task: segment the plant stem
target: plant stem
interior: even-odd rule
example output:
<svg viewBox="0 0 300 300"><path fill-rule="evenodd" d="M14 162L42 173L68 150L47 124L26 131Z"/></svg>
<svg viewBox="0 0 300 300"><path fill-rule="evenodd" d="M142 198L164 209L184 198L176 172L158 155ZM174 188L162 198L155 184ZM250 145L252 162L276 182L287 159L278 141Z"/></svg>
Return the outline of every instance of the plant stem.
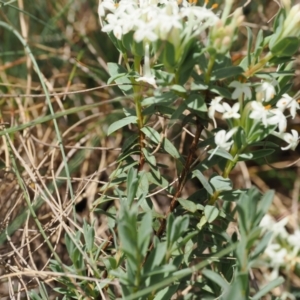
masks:
<svg viewBox="0 0 300 300"><path fill-rule="evenodd" d="M205 74L205 83L208 84L209 84L211 77L212 70L214 65L215 59L215 55L211 55L213 56L210 56L208 64L207 71Z"/></svg>
<svg viewBox="0 0 300 300"><path fill-rule="evenodd" d="M250 66L249 68L244 74L245 77L248 78L252 76L263 68L266 64L269 61L273 58L273 54L272 53L268 53L267 55L256 64L254 66Z"/></svg>

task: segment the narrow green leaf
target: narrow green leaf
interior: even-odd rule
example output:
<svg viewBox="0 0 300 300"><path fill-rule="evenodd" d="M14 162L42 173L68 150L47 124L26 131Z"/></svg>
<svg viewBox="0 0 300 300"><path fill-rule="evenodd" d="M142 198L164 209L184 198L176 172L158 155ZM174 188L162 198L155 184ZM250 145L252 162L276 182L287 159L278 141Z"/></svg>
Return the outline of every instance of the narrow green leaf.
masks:
<svg viewBox="0 0 300 300"><path fill-rule="evenodd" d="M216 80L223 79L231 77L234 77L239 75L243 73L245 71L239 66L232 66L224 68L215 70L212 75L214 76Z"/></svg>
<svg viewBox="0 0 300 300"><path fill-rule="evenodd" d="M260 289L260 290L257 294L252 297L252 300L259 300L265 295L276 287L284 283L285 281L285 279L284 278L280 276L272 281L264 287Z"/></svg>
<svg viewBox="0 0 300 300"><path fill-rule="evenodd" d="M180 158L180 154L175 146L165 137L164 138L162 144L163 149L168 153L174 158L178 159Z"/></svg>
<svg viewBox="0 0 300 300"><path fill-rule="evenodd" d="M125 126L130 124L134 124L137 123L137 119L136 116L129 116L115 122L110 125L107 132L107 135L109 135L119 129Z"/></svg>
<svg viewBox="0 0 300 300"><path fill-rule="evenodd" d="M238 201L241 195L245 193L248 190L244 189L246 190L238 190L222 191L219 195L219 199L222 199L224 201Z"/></svg>
<svg viewBox="0 0 300 300"><path fill-rule="evenodd" d="M127 70L122 66L116 63L109 62L107 65L108 66L109 74L112 76L110 77L115 77L115 81L119 86L119 87L121 90L125 95L129 95L133 94L132 84L130 80L130 79L124 76L118 78L118 75L122 74L127 73Z"/></svg>
<svg viewBox="0 0 300 300"><path fill-rule="evenodd" d="M209 223L213 222L218 216L219 214L219 210L215 206L207 205L206 205L204 209L204 213L207 221Z"/></svg>
<svg viewBox="0 0 300 300"><path fill-rule="evenodd" d="M262 157L266 157L271 154L276 150L274 149L259 149L261 150L251 151L253 152L244 153L239 155L239 161L255 160Z"/></svg>
<svg viewBox="0 0 300 300"><path fill-rule="evenodd" d="M190 94L186 101L185 101L189 109L196 111L202 112L206 112L208 111L207 106L203 97L199 94L196 94L192 93L194 94Z"/></svg>
<svg viewBox="0 0 300 300"><path fill-rule="evenodd" d="M248 27L246 27L247 29L247 33L248 37L247 42L248 40L247 47L247 66L249 67L251 64L251 58L250 54L252 53L252 46L253 36L252 29Z"/></svg>
<svg viewBox="0 0 300 300"><path fill-rule="evenodd" d="M137 170L133 168L129 169L127 177L127 197L128 205L130 206L133 202L133 201L136 196L137 191L138 187L138 179Z"/></svg>
<svg viewBox="0 0 300 300"><path fill-rule="evenodd" d="M206 178L200 170L194 170L193 172L193 176L196 176L202 184L206 191L211 195L213 195L214 192L211 186Z"/></svg>
<svg viewBox="0 0 300 300"><path fill-rule="evenodd" d="M149 211L147 212L146 212L141 221L140 224L138 231L138 248L140 252L140 254L143 258L146 255L149 244L151 238L152 230L152 215L150 211Z"/></svg>
<svg viewBox="0 0 300 300"><path fill-rule="evenodd" d="M202 274L209 279L218 285L223 289L227 289L229 286L228 282L222 278L219 274L208 269L204 269L206 270L202 270Z"/></svg>
<svg viewBox="0 0 300 300"><path fill-rule="evenodd" d="M94 227L88 224L84 218L83 232L85 241L86 248L88 252L91 252L94 247L94 243L95 233Z"/></svg>
<svg viewBox="0 0 300 300"><path fill-rule="evenodd" d="M209 150L208 153L209 154L215 153L214 154L214 156L219 156L229 160L233 161L233 159L232 155L223 149L219 148L217 150L213 149Z"/></svg>
<svg viewBox="0 0 300 300"><path fill-rule="evenodd" d="M232 190L232 183L230 179L229 178L225 178L221 176L217 175L217 176L212 177L209 182L214 189L214 190L219 192L220 191L228 191Z"/></svg>
<svg viewBox="0 0 300 300"><path fill-rule="evenodd" d="M270 49L273 54L279 57L289 57L295 54L297 51L299 47L300 43L300 41L298 37L284 37L278 42Z"/></svg>
<svg viewBox="0 0 300 300"><path fill-rule="evenodd" d="M156 294L154 300L160 300L171 299L172 297L175 293L178 288L179 284L175 284L177 285L172 285L165 288L157 293Z"/></svg>
<svg viewBox="0 0 300 300"><path fill-rule="evenodd" d="M197 211L197 205L193 202L192 201L181 198L178 198L178 201L184 209L193 213Z"/></svg>
<svg viewBox="0 0 300 300"><path fill-rule="evenodd" d="M273 232L269 231L271 232L267 232L263 237L254 250L254 251L251 252L251 259L255 259L257 257L265 250L269 243L271 238L272 238L273 234Z"/></svg>
<svg viewBox="0 0 300 300"><path fill-rule="evenodd" d="M141 130L146 136L147 137L152 141L157 144L161 141L161 137L159 133L154 129L148 126L146 126L141 129Z"/></svg>
<svg viewBox="0 0 300 300"><path fill-rule="evenodd" d="M155 167L156 165L156 160L155 156L150 154L147 148L143 148L142 151L147 162L151 164L151 165Z"/></svg>
<svg viewBox="0 0 300 300"><path fill-rule="evenodd" d="M185 95L186 91L186 90L183 86L175 84L176 85L171 86L171 90L178 93L184 93Z"/></svg>

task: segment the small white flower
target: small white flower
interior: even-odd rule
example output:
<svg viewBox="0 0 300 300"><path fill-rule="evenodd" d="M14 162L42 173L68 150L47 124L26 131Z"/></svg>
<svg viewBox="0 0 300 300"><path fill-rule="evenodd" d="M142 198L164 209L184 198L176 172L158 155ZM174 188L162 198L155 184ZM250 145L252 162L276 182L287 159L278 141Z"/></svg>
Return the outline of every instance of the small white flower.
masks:
<svg viewBox="0 0 300 300"><path fill-rule="evenodd" d="M143 71L143 76L136 79L137 82L141 81L146 82L156 88L157 87L156 84L155 78L152 74L151 71L150 58L149 47L150 49L149 43L146 43L145 48L145 53Z"/></svg>
<svg viewBox="0 0 300 300"><path fill-rule="evenodd" d="M270 114L268 109L260 102L254 101L253 102L252 100L251 105L252 110L249 116L250 118L258 120L261 120L264 126L265 127L269 126L268 125L267 119Z"/></svg>
<svg viewBox="0 0 300 300"><path fill-rule="evenodd" d="M217 132L214 139L217 146L217 147L225 150L228 151L233 143L233 140L229 141L233 135L236 131L236 128L234 128L227 132L225 130L221 130Z"/></svg>
<svg viewBox="0 0 300 300"><path fill-rule="evenodd" d="M123 23L122 19L120 19L114 14L108 14L106 18L107 22L108 22L107 24L103 26L102 31L105 32L110 32L112 31L114 35L117 39L121 39L123 34Z"/></svg>
<svg viewBox="0 0 300 300"><path fill-rule="evenodd" d="M277 267L282 266L285 264L285 260L287 255L288 254L286 249L281 247L279 244L275 243L267 246L267 247L265 250L265 254L270 258L271 262L271 266L276 268Z"/></svg>
<svg viewBox="0 0 300 300"><path fill-rule="evenodd" d="M287 231L286 231L285 227L288 221L288 217L284 218L278 222L276 222L274 218L268 214L266 214L261 221L259 226L263 228L263 230L268 230L273 232L273 235L274 237L279 236L283 238L286 238L288 235Z"/></svg>
<svg viewBox="0 0 300 300"><path fill-rule="evenodd" d="M295 232L294 233L289 235L287 239L287 240L290 246L291 245L294 249L294 247L298 249L297 250L296 252L298 252L300 248L300 230L295 230Z"/></svg>
<svg viewBox="0 0 300 300"><path fill-rule="evenodd" d="M287 122L286 117L281 110L277 109L273 109L268 112L270 112L270 116L267 120L267 123L271 125L278 125L279 132L281 132L281 133L285 131L287 126Z"/></svg>
<svg viewBox="0 0 300 300"><path fill-rule="evenodd" d="M154 32L155 28L155 25L156 21L153 21L151 25L151 22L146 23L144 22L140 22L139 27L136 31L135 30L134 37L135 41L140 42L145 40L149 41L154 42L158 39L158 35Z"/></svg>
<svg viewBox="0 0 300 300"><path fill-rule="evenodd" d="M266 278L270 281L275 279L278 278L279 272L279 268L286 265L286 258L288 254L287 250L276 243L273 244L269 244L265 250L264 252L267 257L268 255L268 257L270 261L270 265L273 269L273 270L270 275L266 276Z"/></svg>
<svg viewBox="0 0 300 300"><path fill-rule="evenodd" d="M286 232L285 226L287 225L288 221L288 217L285 217L279 221L274 223L271 229L276 237L277 236L278 236L282 238L286 238L288 235L287 230Z"/></svg>
<svg viewBox="0 0 300 300"><path fill-rule="evenodd" d="M264 126L265 128L269 125L277 125L279 130L279 132L283 132L286 130L287 122L286 118L282 111L279 109L270 109L271 105L264 106L261 102L253 101L252 100L251 105L252 110L249 116L249 117L253 119L260 120Z"/></svg>
<svg viewBox="0 0 300 300"><path fill-rule="evenodd" d="M297 131L293 129L290 131L293 133L283 133L282 135L282 139L289 144L285 147L281 147L282 150L287 150L292 149L290 150L295 150L298 145L299 141L299 135Z"/></svg>
<svg viewBox="0 0 300 300"><path fill-rule="evenodd" d="M277 81L275 79L271 82L269 82L265 81L257 87L255 88L256 92L261 94L262 95L261 100L267 102L271 100L274 96L276 94L275 85L278 85Z"/></svg>
<svg viewBox="0 0 300 300"><path fill-rule="evenodd" d="M262 219L259 225L261 227L264 229L271 230L274 224L275 224L275 220L274 219L270 214L266 214Z"/></svg>
<svg viewBox="0 0 300 300"><path fill-rule="evenodd" d="M283 94L281 99L277 102L276 106L283 111L287 108L291 109L290 110L291 115L293 119L295 118L297 109L300 109L300 106L297 100L291 97L287 94Z"/></svg>
<svg viewBox="0 0 300 300"><path fill-rule="evenodd" d="M113 0L105 0L101 1L101 0L99 2L98 9L98 13L100 18L105 16L106 12L107 11L114 12L116 9L116 5Z"/></svg>
<svg viewBox="0 0 300 300"><path fill-rule="evenodd" d="M252 98L252 94L251 89L248 83L242 83L238 81L234 81L230 83L229 87L234 87L235 89L232 94L232 98L234 99L238 99L243 93L245 96L245 100L249 100Z"/></svg>
<svg viewBox="0 0 300 300"><path fill-rule="evenodd" d="M239 119L240 117L239 108L240 110L240 105L237 101L231 108L229 104L224 102L223 105L225 111L223 115L223 119L231 119L229 118Z"/></svg>
<svg viewBox="0 0 300 300"><path fill-rule="evenodd" d="M216 111L222 113L224 112L224 108L222 104L220 104L220 102L223 98L219 96L213 98L210 104L210 106L208 110L208 117L212 119L214 123L215 129L217 126L216 121L214 117L214 115Z"/></svg>

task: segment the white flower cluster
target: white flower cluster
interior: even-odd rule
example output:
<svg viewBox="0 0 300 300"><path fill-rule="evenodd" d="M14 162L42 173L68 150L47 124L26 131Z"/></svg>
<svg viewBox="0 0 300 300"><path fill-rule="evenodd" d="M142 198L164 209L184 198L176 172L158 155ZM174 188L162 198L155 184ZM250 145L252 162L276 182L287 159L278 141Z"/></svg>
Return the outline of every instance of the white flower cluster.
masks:
<svg viewBox="0 0 300 300"><path fill-rule="evenodd" d="M117 3L112 0L104 0L99 2L98 13L100 18L100 22L102 26L102 31L107 32L112 32L117 39L121 39L125 35L130 32L134 32L134 38L136 42L154 42L158 40L167 40L178 45L180 38L191 38L197 35L210 26L214 25L219 19L211 10L204 7L193 6L186 0L179 1L173 0L122 0Z"/></svg>
<svg viewBox="0 0 300 300"><path fill-rule="evenodd" d="M298 261L299 254L300 248L300 230L296 230L292 235L288 233L285 227L288 221L288 218L284 218L278 222L274 221L276 220L268 214L265 215L260 224L264 231L271 231L273 235L266 248L264 253L268 260L270 266L273 270L267 279L271 281L278 278L280 268L293 268Z"/></svg>
<svg viewBox="0 0 300 300"><path fill-rule="evenodd" d="M255 88L257 100L251 102L252 96L251 86L247 83L241 83L237 81L233 81L229 86L235 88L232 94L232 99L239 99L244 96L244 100L249 102L250 107L249 118L255 120L256 124L261 123L266 128L272 126L275 128L272 133L275 136L285 141L288 145L280 149L285 150L291 149L295 150L299 142L299 133L292 128L291 133L286 132L287 122L287 118L292 117L294 120L296 113L300 108L299 102L287 94L283 94L281 98L276 102L276 107L272 107L269 103L274 97L276 93L276 89L275 88L278 84L276 80L272 80L272 82L265 81ZM208 113L208 115L213 121L216 128L215 112L221 113L223 119L239 119L242 113L239 102L235 103L231 108L226 102L221 103L223 97L216 97L211 101ZM221 140L218 139L218 134L215 137L215 142L218 147L228 150L228 140L226 140L226 144L222 145ZM290 114L284 114L287 109ZM275 131L276 127L279 131Z"/></svg>

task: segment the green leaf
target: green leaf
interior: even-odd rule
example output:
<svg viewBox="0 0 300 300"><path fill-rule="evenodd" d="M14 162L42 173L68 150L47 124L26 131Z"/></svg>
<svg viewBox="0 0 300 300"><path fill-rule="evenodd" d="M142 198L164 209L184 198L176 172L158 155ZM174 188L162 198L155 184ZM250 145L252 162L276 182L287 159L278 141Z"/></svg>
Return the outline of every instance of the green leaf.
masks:
<svg viewBox="0 0 300 300"><path fill-rule="evenodd" d="M164 138L162 144L163 149L168 153L174 158L178 159L180 158L180 154L175 146L165 137Z"/></svg>
<svg viewBox="0 0 300 300"><path fill-rule="evenodd" d="M115 82L119 85L119 87L125 95L129 95L133 94L132 84L129 78L124 76L119 77L119 75L123 74L128 73L126 69L122 66L116 63L109 62L108 64L107 64L110 76L115 78Z"/></svg>
<svg viewBox="0 0 300 300"><path fill-rule="evenodd" d="M146 136L147 137L152 141L157 144L159 144L161 140L161 136L156 130L151 127L147 126L146 126L141 129L141 130Z"/></svg>
<svg viewBox="0 0 300 300"><path fill-rule="evenodd" d="M131 206L131 204L132 204L137 192L139 182L137 172L137 170L133 168L132 168L130 169L129 169L127 177L127 197L128 205Z"/></svg>
<svg viewBox="0 0 300 300"><path fill-rule="evenodd" d="M171 90L180 94L186 94L187 91L186 90L183 86L175 84L176 85L171 86Z"/></svg>
<svg viewBox="0 0 300 300"><path fill-rule="evenodd" d="M159 242L154 246L154 250L151 251L150 254L147 259L144 266L144 272L146 273L148 272L155 267L161 265L166 255L166 250L167 250L165 242Z"/></svg>
<svg viewBox="0 0 300 300"><path fill-rule="evenodd" d="M247 47L247 66L248 68L251 64L251 58L250 54L252 53L252 48L253 34L251 28L247 27L246 27L247 29L247 33L248 37L247 42L248 40Z"/></svg>
<svg viewBox="0 0 300 300"><path fill-rule="evenodd" d="M215 176L210 179L210 183L212 187L213 187L215 191L231 191L232 189L232 183L230 179L229 178L225 178L221 176L217 175L218 176Z"/></svg>
<svg viewBox="0 0 300 300"><path fill-rule="evenodd" d="M295 37L286 37L284 38L283 38L277 43L272 47L270 49L273 54L279 57L289 57L295 54L299 48L300 42L299 38Z"/></svg>
<svg viewBox="0 0 300 300"><path fill-rule="evenodd" d="M129 124L133 124L137 123L137 119L136 116L129 116L115 122L110 125L107 132L107 135L109 135L119 129Z"/></svg>
<svg viewBox="0 0 300 300"><path fill-rule="evenodd" d="M273 235L273 232L269 231L271 232L267 232L263 237L256 247L251 253L251 260L253 260L255 259L265 250L269 243Z"/></svg>
<svg viewBox="0 0 300 300"><path fill-rule="evenodd" d="M208 269L204 269L206 270L202 270L202 274L209 279L218 285L223 289L226 290L229 286L228 282L222 278L219 274Z"/></svg>
<svg viewBox="0 0 300 300"><path fill-rule="evenodd" d="M87 223L85 219L84 220L83 229L83 233L85 241L86 248L88 252L91 252L93 250L94 246L95 231L93 226L91 226Z"/></svg>
<svg viewBox="0 0 300 300"><path fill-rule="evenodd" d="M227 88L219 87L221 86L216 86L212 85L210 88L210 91L226 98L231 99L231 93Z"/></svg>
<svg viewBox="0 0 300 300"><path fill-rule="evenodd" d="M250 232L247 238L247 242L246 247L247 249L251 249L253 245L257 242L261 234L262 230L262 228L260 227L255 227L257 228L253 228Z"/></svg>
<svg viewBox="0 0 300 300"><path fill-rule="evenodd" d="M238 201L241 195L245 193L247 190L245 189L243 190L238 190L222 191L219 195L219 199L222 199L224 201Z"/></svg>
<svg viewBox="0 0 300 300"><path fill-rule="evenodd" d="M144 198L148 193L149 191L149 182L147 174L148 173L144 171L140 171L139 174L139 182L138 189L136 195L138 198L143 195Z"/></svg>
<svg viewBox="0 0 300 300"><path fill-rule="evenodd" d="M234 279L231 285L229 290L224 296L222 299L229 300L237 299L240 300L249 300L249 282L248 278L249 276L247 272L243 272L245 273L239 273Z"/></svg>
<svg viewBox="0 0 300 300"><path fill-rule="evenodd" d="M172 285L167 287L156 293L154 300L160 300L171 299L172 297L175 293L178 288L179 283L175 285Z"/></svg>
<svg viewBox="0 0 300 300"><path fill-rule="evenodd" d="M246 137L244 128L243 128L239 126L234 136L233 137L233 138L235 142L236 147L240 149L244 147L245 144L246 146Z"/></svg>
<svg viewBox="0 0 300 300"><path fill-rule="evenodd" d="M170 264L166 264L168 265L159 266L154 268L146 274L144 274L145 277L149 277L155 275L168 273L176 271L177 269L174 265Z"/></svg>
<svg viewBox="0 0 300 300"><path fill-rule="evenodd" d="M199 94L190 94L188 98L186 99L186 103L189 109L193 110L197 112L197 111L202 112L207 112L207 107L203 97Z"/></svg>
<svg viewBox="0 0 300 300"><path fill-rule="evenodd" d="M164 46L162 52L160 56L162 58L162 62L167 68L172 70L175 68L176 64L176 59L175 61L176 55L176 50L173 44L168 41L164 41Z"/></svg>
<svg viewBox="0 0 300 300"><path fill-rule="evenodd" d="M212 223L218 216L219 214L219 210L215 206L207 205L206 205L204 209L204 213L207 221L208 223Z"/></svg>
<svg viewBox="0 0 300 300"><path fill-rule="evenodd" d="M138 250L140 251L140 255L143 257L146 255L149 244L151 238L152 230L152 215L150 211L148 212L146 212L141 221L138 231Z"/></svg>
<svg viewBox="0 0 300 300"><path fill-rule="evenodd" d="M195 170L192 172L194 177L195 176L196 176L202 184L205 190L211 195L213 195L214 192L211 186L206 178L202 173L200 170Z"/></svg>
<svg viewBox="0 0 300 300"><path fill-rule="evenodd" d="M276 150L274 149L259 149L261 150L251 151L253 152L244 153L239 155L239 161L255 160L262 157L266 157L271 154Z"/></svg>
<svg viewBox="0 0 300 300"><path fill-rule="evenodd" d="M178 198L178 201L184 209L193 213L197 211L197 205L193 202L192 201L181 198Z"/></svg>
<svg viewBox="0 0 300 300"><path fill-rule="evenodd" d="M203 215L200 220L197 224L198 225L196 225L199 230L202 230L203 226L207 223L207 220L205 216Z"/></svg>
<svg viewBox="0 0 300 300"><path fill-rule="evenodd" d="M142 151L147 162L153 166L155 167L156 165L156 160L155 156L150 154L147 148L142 148Z"/></svg>
<svg viewBox="0 0 300 300"><path fill-rule="evenodd" d="M189 218L186 214L185 216L181 216L177 217L174 219L170 233L170 241L171 245L177 241L183 234L187 229L189 224Z"/></svg>
<svg viewBox="0 0 300 300"><path fill-rule="evenodd" d="M210 154L214 153L214 157L215 155L218 156L219 156L229 160L233 161L233 159L232 155L225 150L220 148L216 149L218 150L213 149L209 150L208 153L209 154Z"/></svg>
<svg viewBox="0 0 300 300"><path fill-rule="evenodd" d="M155 143L158 144L161 142L161 145L163 149L173 157L176 158L180 158L180 155L178 151L172 143L165 137L162 139L159 133L154 129L148 126L146 126L141 129L141 130L146 136L147 137Z"/></svg>
<svg viewBox="0 0 300 300"><path fill-rule="evenodd" d="M260 289L260 290L257 294L252 297L252 300L259 300L265 295L276 287L284 283L285 281L285 279L284 278L280 276L269 283L264 287Z"/></svg>
<svg viewBox="0 0 300 300"><path fill-rule="evenodd" d="M167 219L166 234L167 248L170 248L171 244L172 246L172 242L171 238L173 225L175 218L173 214L171 213L170 213Z"/></svg>
<svg viewBox="0 0 300 300"><path fill-rule="evenodd" d="M226 78L233 77L237 76L243 73L245 71L239 66L231 66L224 68L215 70L212 74L215 78L217 80Z"/></svg>
<svg viewBox="0 0 300 300"><path fill-rule="evenodd" d="M255 58L258 58L260 55L263 49L263 31L264 30L260 29L257 35L256 40L254 54Z"/></svg>

